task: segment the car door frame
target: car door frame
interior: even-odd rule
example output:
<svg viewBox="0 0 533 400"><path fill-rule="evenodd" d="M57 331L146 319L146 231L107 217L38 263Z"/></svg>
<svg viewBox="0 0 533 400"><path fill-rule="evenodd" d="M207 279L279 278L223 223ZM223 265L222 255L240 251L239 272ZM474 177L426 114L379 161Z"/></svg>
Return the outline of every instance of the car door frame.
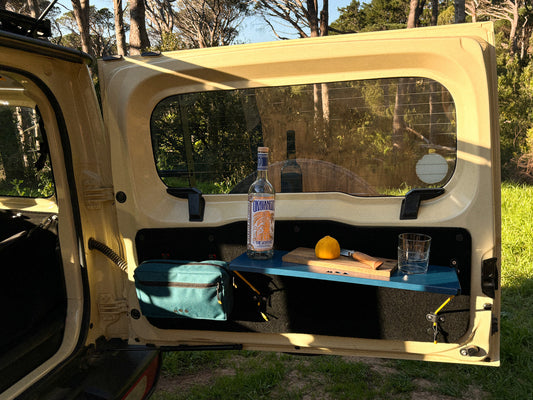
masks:
<svg viewBox="0 0 533 400"><path fill-rule="evenodd" d="M236 340L247 348L286 351L308 348L302 352L323 348L342 354L354 349L357 354L458 362L457 350L471 344L490 350L490 356L464 358L465 362L497 365L499 361L499 335L494 328L494 320L499 321L499 289L493 299L482 293L482 260L494 258L500 263L500 240L499 147L494 37L492 23L477 24L362 34L333 38L321 38L273 44L257 44L187 51L141 57L127 57L120 60L101 61L99 65L102 82L103 110L113 155L113 175L115 192L123 195L117 207L118 222L123 241L124 254L129 266L128 277L130 284L127 304L138 309L133 283L133 272L137 262L135 239L137 232L145 228L196 227L198 223L188 221L188 201L172 198L159 178L150 151L150 114L158 102L171 95L197 91L285 85L352 79L388 77L419 76L443 80L456 101L459 125L457 172L446 185L446 194L425 202L419 213L419 226L461 226L468 230L472 218L482 220L487 211L492 217L483 231L478 229L473 236L475 268L472 272L472 310L485 310L472 313L469 334L458 344L388 343L386 348L380 340L362 343L357 339L333 342L314 341L312 347L305 335L279 336L240 334L237 340L232 333L166 331L154 328L143 318L130 321L129 342L162 345L195 342L225 344ZM409 222L397 220L403 197L356 198L342 193L321 193L316 196L331 206L313 209L315 218L350 224L355 217L360 225L387 225L387 221L395 221L394 226L408 226ZM208 195L204 224L214 226L244 220L246 213L246 195ZM308 207L285 207L290 201L299 200L298 205L306 204L306 194L279 194L278 219L307 218ZM472 199L479 201L481 191L490 201L489 206L476 211L468 207ZM465 115L472 93L480 93L473 116ZM452 46L456 54L445 54ZM404 54L411 54L414 58L407 61ZM331 67L323 66L326 57ZM379 208L379 213L368 211ZM463 134L469 130L472 137Z"/></svg>

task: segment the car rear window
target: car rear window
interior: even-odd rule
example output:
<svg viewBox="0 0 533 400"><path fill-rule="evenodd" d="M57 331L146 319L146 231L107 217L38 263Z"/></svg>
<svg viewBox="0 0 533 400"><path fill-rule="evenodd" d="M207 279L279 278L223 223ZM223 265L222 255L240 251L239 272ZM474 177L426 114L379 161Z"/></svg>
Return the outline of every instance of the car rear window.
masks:
<svg viewBox="0 0 533 400"><path fill-rule="evenodd" d="M175 95L162 100L152 112L151 131L154 157L158 173L168 187L196 187L204 193L245 193L255 177L257 146L269 146L269 178L277 191L328 192L334 191L363 196L402 195L414 187L441 187L451 178L456 162L456 117L453 99L445 87L432 79L417 77L394 78L210 91ZM292 164L292 172L300 174L301 185L281 187L282 175L288 164Z"/></svg>

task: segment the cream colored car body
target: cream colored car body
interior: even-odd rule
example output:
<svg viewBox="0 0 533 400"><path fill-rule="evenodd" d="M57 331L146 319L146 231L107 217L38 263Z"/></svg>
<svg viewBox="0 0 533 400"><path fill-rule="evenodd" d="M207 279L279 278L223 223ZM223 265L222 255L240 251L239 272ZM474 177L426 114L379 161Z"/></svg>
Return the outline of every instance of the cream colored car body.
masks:
<svg viewBox="0 0 533 400"><path fill-rule="evenodd" d="M0 197L0 208L58 212L61 223L59 233L68 297L68 313L63 344L55 355L5 393L6 398L18 394L68 357L79 343L90 346L100 337L125 339L132 345L148 344L158 346L240 344L242 348L273 351L364 356L489 365L499 365L499 334L493 324L498 325L500 290L493 299L482 292L482 262L493 257L500 261L500 222L499 137L493 25L484 23L331 37L172 52L150 57L126 57L120 60L98 61L103 113L102 118L87 63L83 56L54 50L32 51L39 48L36 43L25 51L1 42L0 69L23 82L25 97L39 105L47 130L57 195L49 199L35 199ZM131 318L131 310L139 308L135 292L133 275L138 263L135 237L140 229L216 227L246 219L246 195L205 195L206 205L203 223L189 222L186 201L168 195L155 167L150 136L150 116L157 103L171 95L201 91L395 77L420 76L434 79L447 88L453 97L457 112L457 160L454 173L445 186L445 195L423 202L415 225L422 227L459 227L469 231L472 238L469 325L465 335L453 343L389 340L284 332L226 332L211 330L159 329L143 318ZM413 222L397 219L403 197L358 197L340 193L279 193L276 198L276 220L325 220L366 227L383 226L399 228L413 226ZM124 273L102 254L88 249L88 238L94 238L110 247L128 262ZM477 355L465 356L460 350L471 347L482 349ZM127 195L127 202L117 202L114 197L119 191ZM83 322L88 301L91 315ZM90 290L84 293L84 273Z"/></svg>

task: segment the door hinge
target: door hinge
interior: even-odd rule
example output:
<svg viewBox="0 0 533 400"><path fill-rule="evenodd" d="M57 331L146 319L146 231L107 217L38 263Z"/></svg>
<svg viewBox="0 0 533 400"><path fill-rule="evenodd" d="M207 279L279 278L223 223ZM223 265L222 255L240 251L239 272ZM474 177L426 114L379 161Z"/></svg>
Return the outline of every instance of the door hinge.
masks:
<svg viewBox="0 0 533 400"><path fill-rule="evenodd" d="M106 202L114 201L114 191L113 187L86 187L83 192L85 205L89 209L100 209L105 201Z"/></svg>
<svg viewBox="0 0 533 400"><path fill-rule="evenodd" d="M126 314L128 311L128 307L126 299L116 299L110 294L101 294L98 298L98 310L101 317L102 321L115 321L119 319L122 314Z"/></svg>
<svg viewBox="0 0 533 400"><path fill-rule="evenodd" d="M495 293L499 288L499 282L497 262L497 258L494 257L483 261L482 266L482 290L484 294L491 298L495 298Z"/></svg>
<svg viewBox="0 0 533 400"><path fill-rule="evenodd" d="M89 209L101 209L104 202L110 202L114 201L114 189L110 182L106 181L95 171L96 167L94 166L87 166L87 168L82 170L82 188L84 204Z"/></svg>

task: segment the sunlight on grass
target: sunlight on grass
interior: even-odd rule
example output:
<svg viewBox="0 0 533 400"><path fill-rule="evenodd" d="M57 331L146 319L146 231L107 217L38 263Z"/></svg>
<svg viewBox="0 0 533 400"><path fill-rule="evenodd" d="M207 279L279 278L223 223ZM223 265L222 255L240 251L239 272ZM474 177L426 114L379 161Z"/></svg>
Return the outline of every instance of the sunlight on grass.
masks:
<svg viewBox="0 0 533 400"><path fill-rule="evenodd" d="M533 186L509 184L509 183L502 184L502 287L507 288L514 287L520 284L523 280L533 278L533 272Z"/></svg>

